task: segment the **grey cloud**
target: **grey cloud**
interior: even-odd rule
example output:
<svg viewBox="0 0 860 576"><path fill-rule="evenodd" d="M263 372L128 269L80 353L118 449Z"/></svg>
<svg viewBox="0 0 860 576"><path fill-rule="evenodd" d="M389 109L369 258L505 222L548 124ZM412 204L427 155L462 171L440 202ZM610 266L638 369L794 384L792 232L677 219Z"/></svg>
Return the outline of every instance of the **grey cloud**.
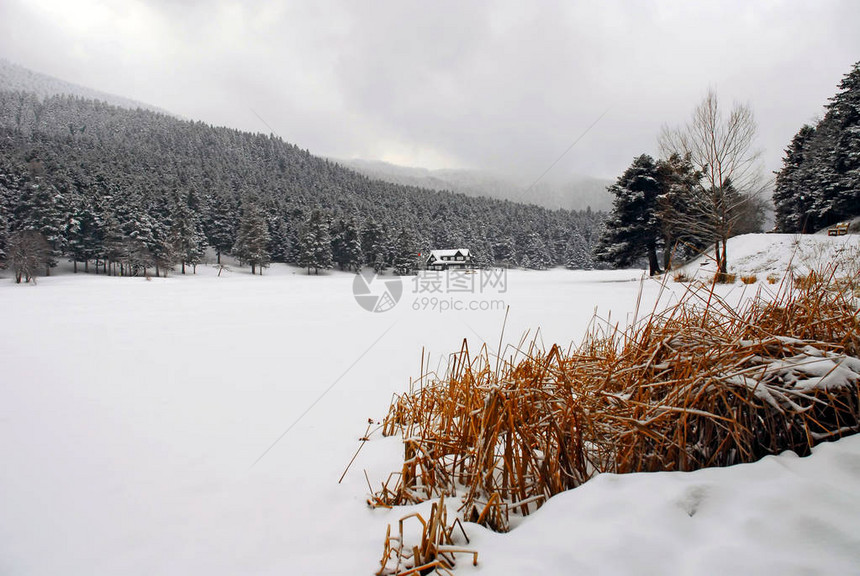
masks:
<svg viewBox="0 0 860 576"><path fill-rule="evenodd" d="M406 162L514 171L523 176L538 175L601 113L610 111L554 170L614 177L642 152L656 153L656 138L662 124L682 122L711 85L728 104L734 99L750 103L758 116L767 169L778 168L782 150L799 127L818 113L860 52L860 4L850 0L804 3L795 1L694 3L669 0L646 2L419 2L396 0L369 2L323 1L310 3L204 1L120 3L79 2L72 14L64 2L11 0L0 6L0 55L43 72L157 105L188 117L250 130L269 131L252 110L287 140L327 156L399 159Z"/></svg>

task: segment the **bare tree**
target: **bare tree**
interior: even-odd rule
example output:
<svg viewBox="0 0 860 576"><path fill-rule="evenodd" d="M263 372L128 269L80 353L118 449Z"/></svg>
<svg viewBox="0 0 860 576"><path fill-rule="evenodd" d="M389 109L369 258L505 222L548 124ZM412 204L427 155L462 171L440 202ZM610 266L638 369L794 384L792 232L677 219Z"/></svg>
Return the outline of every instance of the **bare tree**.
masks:
<svg viewBox="0 0 860 576"><path fill-rule="evenodd" d="M33 230L24 230L11 233L8 242L8 259L11 263L15 274L16 283L20 283L22 278L27 282L35 281L38 272L44 268L51 259L52 250L50 245L40 232Z"/></svg>
<svg viewBox="0 0 860 576"><path fill-rule="evenodd" d="M659 139L659 145L664 158L675 154L689 158L695 168L701 175L696 192L691 196L675 227L714 245L716 260L721 274L727 273L726 241L737 232L742 221L749 218L750 204L756 200L763 188L760 152L754 148L757 125L751 108L747 105L735 103L727 117L721 110L716 93L710 89L702 102L697 106L690 121L685 125L673 128L664 127Z"/></svg>

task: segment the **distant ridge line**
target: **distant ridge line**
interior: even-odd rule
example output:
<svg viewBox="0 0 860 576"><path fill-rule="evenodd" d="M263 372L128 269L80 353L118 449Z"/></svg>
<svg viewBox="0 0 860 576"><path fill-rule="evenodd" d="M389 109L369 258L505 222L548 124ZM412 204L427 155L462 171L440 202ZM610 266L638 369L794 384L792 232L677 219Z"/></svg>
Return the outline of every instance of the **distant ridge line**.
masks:
<svg viewBox="0 0 860 576"><path fill-rule="evenodd" d="M135 100L121 96L90 88L46 74L32 70L0 57L0 89L21 91L35 94L41 100L58 95L70 95L105 102L112 105L127 109L143 109L177 118L181 117L164 109Z"/></svg>

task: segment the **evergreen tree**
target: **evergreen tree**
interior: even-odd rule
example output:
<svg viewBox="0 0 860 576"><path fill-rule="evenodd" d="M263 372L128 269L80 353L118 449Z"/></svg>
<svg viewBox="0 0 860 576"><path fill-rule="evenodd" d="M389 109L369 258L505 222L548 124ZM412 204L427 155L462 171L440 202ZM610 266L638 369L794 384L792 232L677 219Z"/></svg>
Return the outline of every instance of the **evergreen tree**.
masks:
<svg viewBox="0 0 860 576"><path fill-rule="evenodd" d="M815 133L815 128L805 124L794 137L786 150L783 160L783 167L776 175L773 196L773 201L775 209L775 227L778 232L791 233L799 233L806 232L807 219L812 205L813 198L804 181L804 166L808 149L808 145Z"/></svg>
<svg viewBox="0 0 860 576"><path fill-rule="evenodd" d="M232 199L222 195L209 195L204 203L206 213L203 218L204 231L209 245L216 251L217 264L221 264L221 253L228 253L232 250L236 235L237 220L236 216L238 209Z"/></svg>
<svg viewBox="0 0 860 576"><path fill-rule="evenodd" d="M291 247L290 236L290 232L283 217L277 214L270 214L267 218L268 226L270 234L268 249L272 261L279 262L288 262Z"/></svg>
<svg viewBox="0 0 860 576"><path fill-rule="evenodd" d="M0 270L6 267L8 253L7 250L9 217L10 217L9 202L10 191L6 188L1 173L0 176Z"/></svg>
<svg viewBox="0 0 860 576"><path fill-rule="evenodd" d="M656 164L650 156L643 154L635 159L629 168L606 190L614 195L613 209L608 219L595 251L595 258L599 261L610 263L616 266L630 266L643 256L648 258L650 275L662 273L657 258L657 248L661 238L661 227L657 215L657 198L661 191Z"/></svg>
<svg viewBox="0 0 860 576"><path fill-rule="evenodd" d="M795 136L786 151L782 168L777 174L774 195L777 230L785 232L811 232L860 215L860 62L857 62L839 84L839 92L828 102L825 115L814 127L804 126Z"/></svg>
<svg viewBox="0 0 860 576"><path fill-rule="evenodd" d="M234 249L234 255L242 262L251 266L252 275L256 273L256 268L259 267L261 276L263 267L271 261L267 249L269 241L269 233L265 215L255 202L249 201L244 204Z"/></svg>
<svg viewBox="0 0 860 576"><path fill-rule="evenodd" d="M64 199L59 192L44 176L44 170L40 162L32 161L30 169L33 177L22 189L16 205L13 210L13 217L9 227L14 231L32 230L40 233L42 237L50 247L50 253L45 262L45 269L46 275L50 275L50 269L57 265L57 260L64 247L64 231L66 219L64 204Z"/></svg>
<svg viewBox="0 0 860 576"><path fill-rule="evenodd" d="M361 231L361 249L364 259L364 264L373 267L377 272L381 272L385 268L387 256L387 244L385 232L382 227L374 219L369 219L364 225Z"/></svg>
<svg viewBox="0 0 860 576"><path fill-rule="evenodd" d="M395 254L393 262L393 267L395 274L402 276L412 274L418 267L417 253L412 235L404 228L402 228L397 238L395 246Z"/></svg>
<svg viewBox="0 0 860 576"><path fill-rule="evenodd" d="M494 263L505 268L515 267L519 264L516 257L516 245L513 237L509 235L505 235L493 245L493 255Z"/></svg>
<svg viewBox="0 0 860 576"><path fill-rule="evenodd" d="M332 229L332 253L333 261L338 265L341 270L352 270L359 271L363 262L360 235L354 218L347 221L341 219Z"/></svg>
<svg viewBox="0 0 860 576"><path fill-rule="evenodd" d="M322 269L330 269L332 265L332 248L328 223L320 210L313 210L308 219L304 224L300 233L300 248L299 265L308 269L308 275L313 267L315 275Z"/></svg>
<svg viewBox="0 0 860 576"><path fill-rule="evenodd" d="M669 270L675 254L688 255L706 246L710 239L699 234L696 226L687 224L695 221L695 215L690 209L699 190L700 173L695 169L689 157L673 153L666 159L662 159L657 162L657 178L660 186L660 190L656 200L656 215L662 236L663 254L663 270Z"/></svg>
<svg viewBox="0 0 860 576"><path fill-rule="evenodd" d="M824 227L860 214L860 62L857 62L839 84L840 91L831 100L822 123L832 125L834 134L832 141L828 142L828 164L832 171L829 175L831 181L819 183L813 207L816 216Z"/></svg>
<svg viewBox="0 0 860 576"><path fill-rule="evenodd" d="M203 225L199 216L199 212L196 208L198 204L194 192L181 193L174 190L171 211L171 223L169 235L172 248L181 266L181 273L186 274L186 265L192 265L196 271L196 266L202 259L205 254L206 243Z"/></svg>
<svg viewBox="0 0 860 576"><path fill-rule="evenodd" d="M493 248L491 243L487 237L485 229L481 229L472 240L468 242L468 247L470 251L473 265L477 268L487 268L494 265L494 261Z"/></svg>
<svg viewBox="0 0 860 576"><path fill-rule="evenodd" d="M571 235L565 250L565 266L569 269L593 269L593 264L591 255L586 242L582 235L577 232Z"/></svg>
<svg viewBox="0 0 860 576"><path fill-rule="evenodd" d="M149 212L154 224L152 228L151 243L147 248L152 255L157 277L162 271L165 278L173 268L175 264L179 262L179 256L173 243L174 238L171 232L173 225L170 204L166 196L159 196L150 208Z"/></svg>
<svg viewBox="0 0 860 576"><path fill-rule="evenodd" d="M123 262L125 255L126 244L121 225L115 213L111 213L104 219L102 231L102 256L105 263L105 272L112 275L118 274L117 265Z"/></svg>
<svg viewBox="0 0 860 576"><path fill-rule="evenodd" d="M359 272L361 268L363 259L359 229L355 219L351 218L346 224L343 239L343 265L346 270L352 270Z"/></svg>
<svg viewBox="0 0 860 576"><path fill-rule="evenodd" d="M539 270L543 270L552 267L553 261L549 251L542 237L537 232L533 232L528 235L521 259L522 265L527 268Z"/></svg>
<svg viewBox="0 0 860 576"><path fill-rule="evenodd" d="M154 230L156 226L151 217L139 203L135 203L131 215L122 225L125 242L125 263L130 269L130 274L142 273L147 276L148 269L155 265L155 259L150 248L154 242Z"/></svg>
<svg viewBox="0 0 860 576"><path fill-rule="evenodd" d="M66 225L65 234L68 254L74 265L74 271L77 272L78 261L84 263L87 270L89 261L95 258L100 248L100 233L102 226L98 213L94 208L89 197L79 194L72 201L71 215Z"/></svg>

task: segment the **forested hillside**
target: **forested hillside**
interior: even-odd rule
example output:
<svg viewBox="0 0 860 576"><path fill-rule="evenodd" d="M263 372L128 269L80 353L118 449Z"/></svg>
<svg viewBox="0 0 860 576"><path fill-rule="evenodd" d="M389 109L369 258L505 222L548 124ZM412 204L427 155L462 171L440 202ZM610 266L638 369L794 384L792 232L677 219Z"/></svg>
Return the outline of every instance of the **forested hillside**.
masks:
<svg viewBox="0 0 860 576"><path fill-rule="evenodd" d="M326 262L308 261L320 242L329 243L331 264L353 269L363 265L407 271L419 253L434 248L469 247L479 264L544 268L556 265L588 268L603 214L591 212L552 211L532 206L422 189L372 180L275 137L206 125L140 109L131 110L73 96L38 97L28 92L0 91L0 259L11 260L22 252L53 263L63 258L124 273L155 267L162 271L178 265L183 269L201 262L207 246L257 267L272 261L299 263L310 268L327 267Z"/></svg>
<svg viewBox="0 0 860 576"><path fill-rule="evenodd" d="M29 93L34 93L39 99L59 95L71 95L100 101L123 108L134 109L140 108L168 114L165 110L138 101L93 89L73 83L14 64L0 57L0 89L7 90L16 90Z"/></svg>

